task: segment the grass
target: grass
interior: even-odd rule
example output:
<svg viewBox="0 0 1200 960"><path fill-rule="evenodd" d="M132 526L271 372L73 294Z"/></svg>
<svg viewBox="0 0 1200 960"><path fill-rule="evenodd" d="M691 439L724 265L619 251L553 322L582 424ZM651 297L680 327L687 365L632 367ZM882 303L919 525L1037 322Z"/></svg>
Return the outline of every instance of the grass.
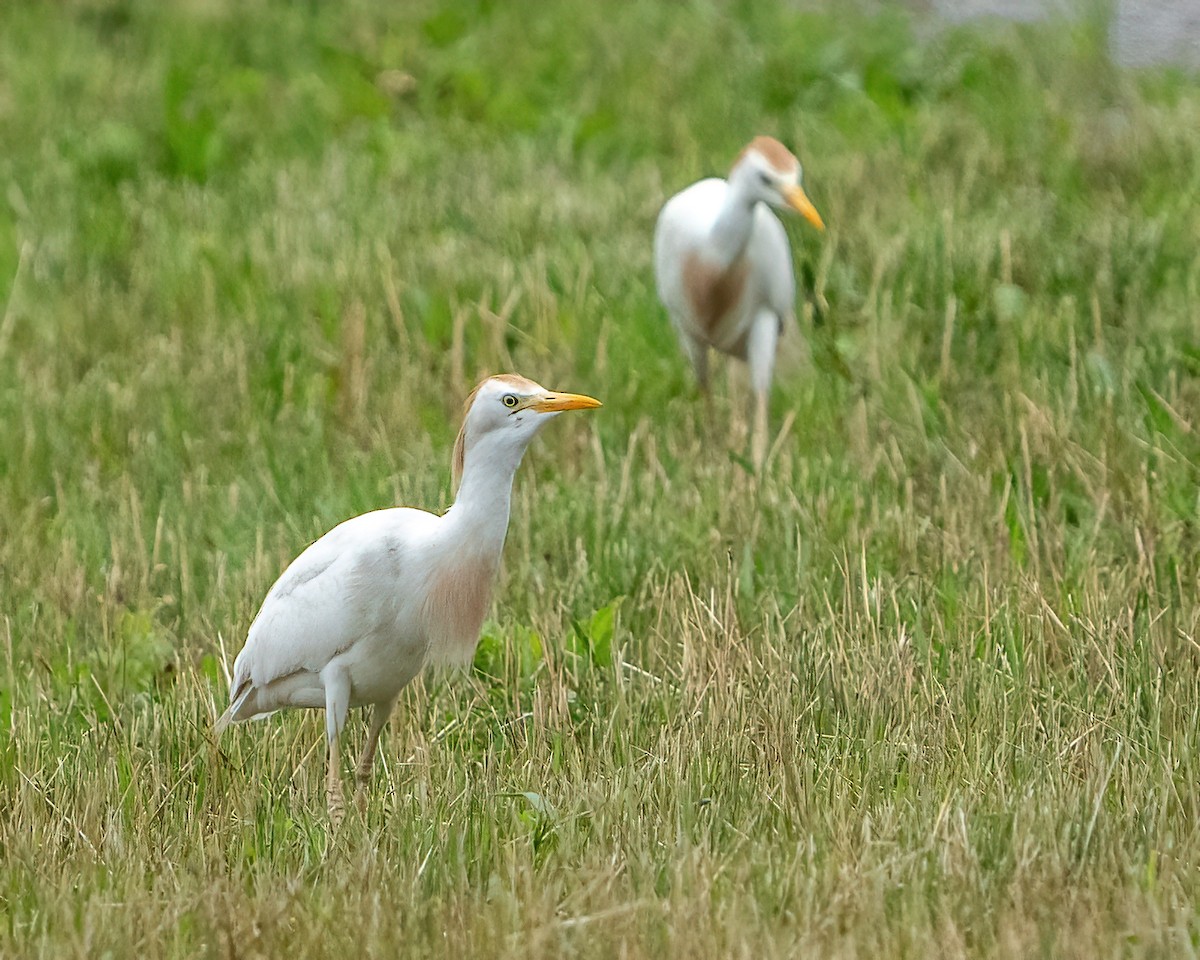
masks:
<svg viewBox="0 0 1200 960"><path fill-rule="evenodd" d="M935 31L898 13L725 1L692 4L280 3L21 0L0 9L0 639L1 955L29 957L507 956L520 957L1175 957L1200 953L1198 478L1200 471L1200 91L1184 76L1113 69L1096 23ZM227 697L222 676L268 586L303 545L344 517L392 502L443 508L460 401L478 375L506 369L604 398L606 409L550 428L520 471L500 594L470 673L428 677L402 697L364 813L327 832L319 715L286 714L212 740L209 725ZM648 243L658 206L673 189L718 170L759 131L796 145L828 234L788 225L810 296L772 400L777 453L761 479L745 471L742 380L732 372L710 428L653 292Z"/></svg>

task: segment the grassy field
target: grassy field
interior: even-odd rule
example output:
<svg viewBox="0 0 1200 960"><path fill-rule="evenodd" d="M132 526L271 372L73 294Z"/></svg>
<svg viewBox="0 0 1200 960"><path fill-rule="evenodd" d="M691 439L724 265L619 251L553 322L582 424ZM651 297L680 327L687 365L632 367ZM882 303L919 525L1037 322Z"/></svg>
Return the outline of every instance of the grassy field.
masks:
<svg viewBox="0 0 1200 960"><path fill-rule="evenodd" d="M107 957L1191 957L1200 952L1200 513L1200 87L1171 73L1122 74L1107 64L1099 24L936 32L903 16L765 3L287 3L264 0L18 0L0 5L0 550L0 957ZM324 811L321 715L281 715L212 740L211 723L226 701L224 674L267 587L303 545L345 517L394 502L444 509L461 401L478 376L507 369L604 399L605 409L548 428L519 473L502 583L472 671L426 678L401 697L367 806L330 836ZM741 372L720 378L710 425L652 290L650 230L666 195L727 163L756 132L796 145L828 234L788 224L808 298L773 397L774 456L760 478L747 470Z"/></svg>

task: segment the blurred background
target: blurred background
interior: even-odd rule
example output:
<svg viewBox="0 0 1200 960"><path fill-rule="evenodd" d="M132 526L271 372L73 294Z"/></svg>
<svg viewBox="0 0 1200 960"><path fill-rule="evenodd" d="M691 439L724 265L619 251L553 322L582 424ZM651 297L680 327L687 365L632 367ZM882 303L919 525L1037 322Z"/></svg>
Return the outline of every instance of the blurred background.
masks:
<svg viewBox="0 0 1200 960"><path fill-rule="evenodd" d="M610 3L542 1L22 0L0 4L0 775L4 793L1 954L126 955L158 936L180 957L223 943L299 957L358 942L548 955L780 955L1097 955L1195 949L1200 530L1200 96L1194 4L1124 0L1098 7L1046 0ZM214 748L207 737L231 660L266 588L302 546L345 517L396 502L443 509L462 398L482 374L507 370L604 399L605 410L546 432L519 475L503 583L470 677L406 696L383 780L347 860L326 867L316 717L283 717ZM827 233L788 221L801 296L771 406L776 455L760 483L743 458L746 390L737 369L719 380L710 424L653 289L650 235L663 200L700 177L722 174L754 134L773 134L796 151ZM623 922L536 927L582 916ZM354 864L382 862L365 886Z"/></svg>

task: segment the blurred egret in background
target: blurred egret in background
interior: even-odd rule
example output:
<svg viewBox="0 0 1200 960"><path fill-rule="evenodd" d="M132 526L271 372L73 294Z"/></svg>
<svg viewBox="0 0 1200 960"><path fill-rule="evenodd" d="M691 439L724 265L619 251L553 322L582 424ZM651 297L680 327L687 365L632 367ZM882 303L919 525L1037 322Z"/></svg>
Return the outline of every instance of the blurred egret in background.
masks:
<svg viewBox="0 0 1200 960"><path fill-rule="evenodd" d="M794 315L795 284L789 244L782 224L769 207L794 209L818 229L824 230L822 219L801 186L802 170L795 156L775 138L757 136L738 156L727 179L709 178L693 184L671 198L662 209L656 225L654 245L657 290L704 391L708 389L710 348L747 362L755 401L751 458L760 467L766 453L768 395L773 375L777 346L786 319Z"/></svg>

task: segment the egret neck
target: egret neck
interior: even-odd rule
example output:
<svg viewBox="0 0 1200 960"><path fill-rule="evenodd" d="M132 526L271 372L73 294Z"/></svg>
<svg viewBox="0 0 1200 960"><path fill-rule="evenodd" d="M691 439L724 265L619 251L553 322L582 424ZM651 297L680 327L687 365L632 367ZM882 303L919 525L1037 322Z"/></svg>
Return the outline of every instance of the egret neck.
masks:
<svg viewBox="0 0 1200 960"><path fill-rule="evenodd" d="M468 541L478 552L499 554L504 544L510 512L512 485L531 435L515 437L501 433L489 433L477 438L467 438L464 453L462 477L454 503L446 513L447 532L451 537Z"/></svg>
<svg viewBox="0 0 1200 960"><path fill-rule="evenodd" d="M747 187L744 177L736 169L729 177L722 207L711 229L710 238L713 257L717 264L723 267L729 267L744 253L752 232L757 199Z"/></svg>

